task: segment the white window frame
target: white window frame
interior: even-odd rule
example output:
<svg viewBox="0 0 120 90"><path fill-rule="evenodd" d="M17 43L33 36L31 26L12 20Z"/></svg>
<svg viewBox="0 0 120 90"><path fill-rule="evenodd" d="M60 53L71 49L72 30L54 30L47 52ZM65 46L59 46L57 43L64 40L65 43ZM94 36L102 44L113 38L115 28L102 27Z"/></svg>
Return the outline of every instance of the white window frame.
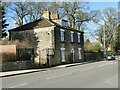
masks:
<svg viewBox="0 0 120 90"><path fill-rule="evenodd" d="M77 32L78 36L78 43L80 43L80 35L82 34L78 33Z"/></svg>
<svg viewBox="0 0 120 90"><path fill-rule="evenodd" d="M74 32L73 31L69 32L71 33L71 42L75 41L74 40Z"/></svg>
<svg viewBox="0 0 120 90"><path fill-rule="evenodd" d="M61 48L61 62L65 62L65 48Z"/></svg>
<svg viewBox="0 0 120 90"><path fill-rule="evenodd" d="M65 35L65 30L64 29L60 29L60 33L61 41L63 42L65 38L64 39Z"/></svg>
<svg viewBox="0 0 120 90"><path fill-rule="evenodd" d="M83 58L80 56L82 56L81 53L81 48L78 48L78 58L81 59Z"/></svg>

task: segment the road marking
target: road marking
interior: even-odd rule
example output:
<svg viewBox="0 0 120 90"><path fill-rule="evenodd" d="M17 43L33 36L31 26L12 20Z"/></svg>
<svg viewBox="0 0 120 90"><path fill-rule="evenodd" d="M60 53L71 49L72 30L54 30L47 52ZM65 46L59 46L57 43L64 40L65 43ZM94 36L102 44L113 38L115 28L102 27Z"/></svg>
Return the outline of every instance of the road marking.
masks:
<svg viewBox="0 0 120 90"><path fill-rule="evenodd" d="M51 77L45 78L48 79L52 79L57 77L53 76Z"/></svg>
<svg viewBox="0 0 120 90"><path fill-rule="evenodd" d="M8 88L14 88L26 85L29 83L25 83L23 84L18 85L11 87Z"/></svg>
<svg viewBox="0 0 120 90"><path fill-rule="evenodd" d="M106 62L108 63L97 66L98 67L106 66L107 65L116 64L118 62Z"/></svg>
<svg viewBox="0 0 120 90"><path fill-rule="evenodd" d="M63 77L64 76L74 74L72 73L66 73L68 74L63 74L56 77Z"/></svg>
<svg viewBox="0 0 120 90"><path fill-rule="evenodd" d="M47 80L57 78L61 77L72 74L74 73L66 73L68 74L63 74L58 76L54 76L46 78Z"/></svg>
<svg viewBox="0 0 120 90"><path fill-rule="evenodd" d="M79 71L86 71L94 69L95 68L90 68L81 70Z"/></svg>

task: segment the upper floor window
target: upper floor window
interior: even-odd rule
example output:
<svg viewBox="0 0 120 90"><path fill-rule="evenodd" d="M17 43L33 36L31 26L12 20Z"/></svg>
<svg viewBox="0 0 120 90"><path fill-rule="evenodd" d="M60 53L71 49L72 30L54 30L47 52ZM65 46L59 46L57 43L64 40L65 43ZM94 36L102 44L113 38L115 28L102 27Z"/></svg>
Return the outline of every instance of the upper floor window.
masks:
<svg viewBox="0 0 120 90"><path fill-rule="evenodd" d="M73 37L74 33L75 32L71 31L71 42L73 42L73 41L74 35Z"/></svg>
<svg viewBox="0 0 120 90"><path fill-rule="evenodd" d="M80 33L76 33L78 34L78 43L80 43Z"/></svg>
<svg viewBox="0 0 120 90"><path fill-rule="evenodd" d="M65 30L61 29L60 30L60 34L62 43L64 40L64 38L65 34L64 36Z"/></svg>

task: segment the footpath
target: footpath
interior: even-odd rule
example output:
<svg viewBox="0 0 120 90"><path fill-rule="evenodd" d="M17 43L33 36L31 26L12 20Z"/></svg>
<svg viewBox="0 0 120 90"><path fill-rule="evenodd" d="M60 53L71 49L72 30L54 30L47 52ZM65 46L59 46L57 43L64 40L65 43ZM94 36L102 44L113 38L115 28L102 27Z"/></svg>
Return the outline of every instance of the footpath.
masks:
<svg viewBox="0 0 120 90"><path fill-rule="evenodd" d="M84 64L91 63L91 61L88 61L87 62L77 63L69 64L61 65L53 67L40 69L32 69L24 70L10 71L4 72L0 72L0 78L5 77L13 76L18 75L32 73L37 72L50 70L57 69L70 67ZM92 61L93 62L98 62L96 61Z"/></svg>

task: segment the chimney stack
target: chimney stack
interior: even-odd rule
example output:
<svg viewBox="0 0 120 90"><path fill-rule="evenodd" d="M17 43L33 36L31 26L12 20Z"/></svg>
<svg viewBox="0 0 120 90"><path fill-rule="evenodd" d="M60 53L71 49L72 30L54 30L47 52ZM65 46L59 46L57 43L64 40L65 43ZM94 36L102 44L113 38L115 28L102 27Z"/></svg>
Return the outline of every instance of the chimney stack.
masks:
<svg viewBox="0 0 120 90"><path fill-rule="evenodd" d="M50 19L53 20L58 20L59 18L58 12L56 12L51 15L51 13L49 9L48 8L44 10L43 11L42 17L47 19L50 20Z"/></svg>
<svg viewBox="0 0 120 90"><path fill-rule="evenodd" d="M45 18L49 20L50 18L50 10L48 8L44 10L43 11L42 17Z"/></svg>

